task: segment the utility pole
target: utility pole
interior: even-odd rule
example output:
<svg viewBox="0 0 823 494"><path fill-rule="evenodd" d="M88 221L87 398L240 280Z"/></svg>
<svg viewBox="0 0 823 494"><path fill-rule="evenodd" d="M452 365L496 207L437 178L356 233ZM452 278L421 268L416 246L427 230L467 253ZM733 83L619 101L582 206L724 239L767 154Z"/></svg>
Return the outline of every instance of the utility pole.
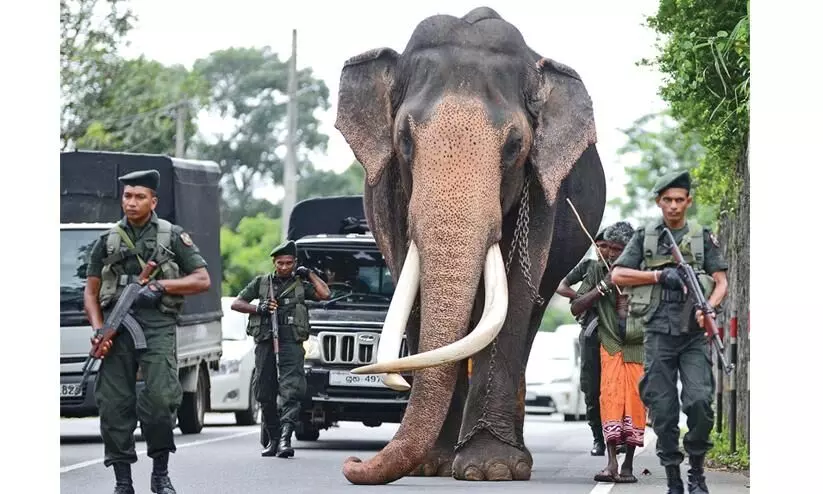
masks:
<svg viewBox="0 0 823 494"><path fill-rule="evenodd" d="M184 127L186 107L185 106L185 100L178 103L176 110L176 131L175 135L176 139L175 153L175 157L180 158L184 158L185 146Z"/></svg>
<svg viewBox="0 0 823 494"><path fill-rule="evenodd" d="M286 240L288 234L290 214L296 202L296 167L295 144L296 135L297 103L296 98L297 94L296 52L297 33L295 28L292 32L292 52L289 64L288 85L287 122L286 154L283 183L285 190L282 212L282 241Z"/></svg>

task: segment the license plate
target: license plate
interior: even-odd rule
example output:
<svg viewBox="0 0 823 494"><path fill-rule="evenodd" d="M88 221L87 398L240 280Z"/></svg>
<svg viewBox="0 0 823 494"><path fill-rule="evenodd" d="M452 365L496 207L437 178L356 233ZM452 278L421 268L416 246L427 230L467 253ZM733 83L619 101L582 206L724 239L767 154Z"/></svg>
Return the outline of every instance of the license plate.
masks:
<svg viewBox="0 0 823 494"><path fill-rule="evenodd" d="M75 397L82 396L82 390L80 384L60 384L60 398L67 397Z"/></svg>
<svg viewBox="0 0 823 494"><path fill-rule="evenodd" d="M329 378L329 384L332 386L346 386L369 387L373 387L386 388L387 386L383 383L380 374L364 374L360 375L351 373L347 371L330 371Z"/></svg>

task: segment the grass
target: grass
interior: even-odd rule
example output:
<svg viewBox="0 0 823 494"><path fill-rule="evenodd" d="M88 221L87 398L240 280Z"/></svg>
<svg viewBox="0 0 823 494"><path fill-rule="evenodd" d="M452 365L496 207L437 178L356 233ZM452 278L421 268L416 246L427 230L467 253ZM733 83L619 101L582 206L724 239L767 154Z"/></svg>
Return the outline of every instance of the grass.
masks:
<svg viewBox="0 0 823 494"><path fill-rule="evenodd" d="M713 429L710 437L715 446L706 455L705 466L707 469L743 472L749 471L750 465L748 446L745 442L740 434L738 434L735 453L731 453L728 431L726 430L719 434ZM687 431L685 428L681 428L681 440Z"/></svg>

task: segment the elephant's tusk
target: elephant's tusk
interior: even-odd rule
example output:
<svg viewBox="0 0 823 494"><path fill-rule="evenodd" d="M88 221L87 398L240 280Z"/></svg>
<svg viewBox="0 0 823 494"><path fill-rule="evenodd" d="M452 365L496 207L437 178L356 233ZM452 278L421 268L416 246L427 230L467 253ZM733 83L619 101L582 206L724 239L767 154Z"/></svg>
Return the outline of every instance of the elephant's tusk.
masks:
<svg viewBox="0 0 823 494"><path fill-rule="evenodd" d="M388 361L379 361L374 364L356 368L350 371L355 374L378 373L393 373L423 369L462 360L472 356L490 344L499 333L506 318L508 306L508 291L504 265L499 245L495 244L488 250L484 268L484 284L486 295L484 313L474 330L463 338L446 346L426 352Z"/></svg>
<svg viewBox="0 0 823 494"><path fill-rule="evenodd" d="M398 359L403 337L411 310L418 292L420 278L419 274L420 268L419 253L415 243L411 241L384 323L379 342L376 361L378 364L393 361ZM390 373L381 377L384 384L395 391L406 391L410 389L410 385L400 374Z"/></svg>

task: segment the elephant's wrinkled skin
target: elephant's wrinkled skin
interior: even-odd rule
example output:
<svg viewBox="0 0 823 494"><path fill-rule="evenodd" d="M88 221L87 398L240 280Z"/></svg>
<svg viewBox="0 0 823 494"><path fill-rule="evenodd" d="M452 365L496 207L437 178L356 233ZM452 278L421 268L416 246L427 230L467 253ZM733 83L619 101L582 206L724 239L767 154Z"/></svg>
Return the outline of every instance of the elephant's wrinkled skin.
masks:
<svg viewBox="0 0 823 494"><path fill-rule="evenodd" d="M605 207L605 177L595 146L596 136L590 97L575 70L540 56L526 45L519 31L488 8L478 8L461 18L442 15L426 18L417 27L402 55L388 48L369 51L347 61L341 74L337 126L366 170L365 207L369 225L396 281L412 240L419 250L420 292L406 328L412 350L423 353L463 338L477 323L484 308L483 267L487 249L499 242L503 260L508 259L526 177L530 176L529 195L528 252L530 276L547 302L563 277L585 254L590 244L565 199L570 198L589 232L597 230ZM389 483L408 474L447 475L469 480L529 480L533 461L523 442L523 376L533 338L547 304L534 302L517 249L508 271L508 310L498 338L474 356L471 383L466 382L466 360L416 371L408 409L396 436L372 460L346 459L343 470L345 477L355 484Z"/></svg>

